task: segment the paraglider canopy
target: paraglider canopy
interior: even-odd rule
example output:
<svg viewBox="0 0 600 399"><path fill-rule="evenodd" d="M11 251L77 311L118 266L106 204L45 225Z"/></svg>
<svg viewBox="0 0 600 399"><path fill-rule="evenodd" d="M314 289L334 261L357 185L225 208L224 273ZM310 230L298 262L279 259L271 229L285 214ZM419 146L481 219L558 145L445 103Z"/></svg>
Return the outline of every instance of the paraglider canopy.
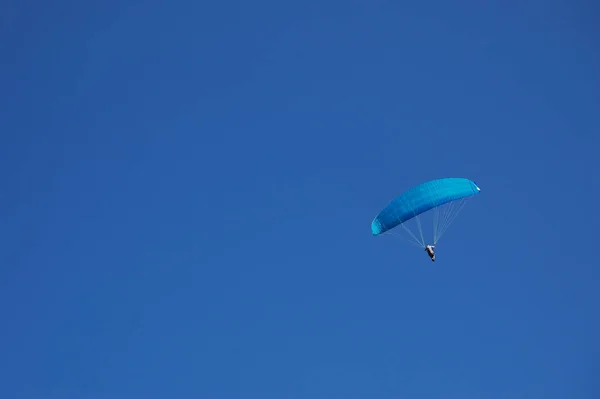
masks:
<svg viewBox="0 0 600 399"><path fill-rule="evenodd" d="M422 247L426 247L419 216L431 210L433 214L433 244L435 245L441 236L449 226L465 204L468 199L480 192L480 188L471 180L464 178L443 178L426 182L409 189L395 199L376 216L371 225L372 234L376 236L387 232L396 227L401 226L410 233L418 245ZM407 228L406 222L415 219L421 236L419 240L415 234Z"/></svg>

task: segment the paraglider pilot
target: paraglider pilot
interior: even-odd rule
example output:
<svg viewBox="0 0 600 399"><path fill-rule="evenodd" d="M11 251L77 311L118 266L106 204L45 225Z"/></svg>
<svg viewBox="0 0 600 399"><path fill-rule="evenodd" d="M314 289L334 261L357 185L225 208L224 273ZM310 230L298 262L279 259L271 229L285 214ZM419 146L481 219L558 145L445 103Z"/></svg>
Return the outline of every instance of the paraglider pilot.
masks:
<svg viewBox="0 0 600 399"><path fill-rule="evenodd" d="M435 262L435 255L434 250L435 246L433 245L427 245L425 248L425 250L428 254L430 256L431 260Z"/></svg>

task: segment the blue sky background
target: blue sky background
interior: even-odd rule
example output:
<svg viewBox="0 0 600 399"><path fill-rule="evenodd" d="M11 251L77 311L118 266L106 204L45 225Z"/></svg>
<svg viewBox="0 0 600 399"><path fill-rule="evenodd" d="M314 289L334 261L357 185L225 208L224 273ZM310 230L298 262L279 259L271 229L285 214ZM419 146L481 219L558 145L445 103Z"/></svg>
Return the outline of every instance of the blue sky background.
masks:
<svg viewBox="0 0 600 399"><path fill-rule="evenodd" d="M226 398L461 398L600 398L599 262L595 255L598 236L600 95L599 6L591 1L396 2L386 1L112 1L6 1L0 4L0 128L0 397L9 399ZM371 236L370 221L394 196L422 181L445 176L463 176L476 180L483 192L465 208L438 245L436 264L405 240Z"/></svg>

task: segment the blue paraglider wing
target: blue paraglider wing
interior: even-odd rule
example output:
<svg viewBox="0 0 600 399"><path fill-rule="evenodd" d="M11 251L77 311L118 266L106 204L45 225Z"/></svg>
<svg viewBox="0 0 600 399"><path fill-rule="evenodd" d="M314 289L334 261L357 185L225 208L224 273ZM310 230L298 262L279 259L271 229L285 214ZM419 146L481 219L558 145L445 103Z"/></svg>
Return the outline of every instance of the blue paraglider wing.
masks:
<svg viewBox="0 0 600 399"><path fill-rule="evenodd" d="M372 223L372 231L373 235L379 235L431 209L453 201L475 195L480 191L479 187L472 181L464 178L444 178L426 182L411 188L395 199L379 213Z"/></svg>

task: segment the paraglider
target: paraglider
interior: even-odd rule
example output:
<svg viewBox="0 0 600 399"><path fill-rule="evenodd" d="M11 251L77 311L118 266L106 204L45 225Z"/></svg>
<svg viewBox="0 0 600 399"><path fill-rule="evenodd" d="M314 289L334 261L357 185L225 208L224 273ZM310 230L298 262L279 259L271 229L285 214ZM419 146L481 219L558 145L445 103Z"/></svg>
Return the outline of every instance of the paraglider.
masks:
<svg viewBox="0 0 600 399"><path fill-rule="evenodd" d="M471 180L464 178L443 178L425 182L409 189L396 198L375 217L371 224L372 234L376 236L392 231L395 227L400 226L408 232L414 243L425 250L431 259L435 263L435 254L434 249L437 243L469 199L480 192L480 188ZM426 244L420 218L424 214L433 214L433 235L432 244ZM406 225L410 221L416 221L420 238Z"/></svg>
<svg viewBox="0 0 600 399"><path fill-rule="evenodd" d="M435 245L427 245L425 248L425 250L428 254L433 262L435 262L435 255L434 251Z"/></svg>

